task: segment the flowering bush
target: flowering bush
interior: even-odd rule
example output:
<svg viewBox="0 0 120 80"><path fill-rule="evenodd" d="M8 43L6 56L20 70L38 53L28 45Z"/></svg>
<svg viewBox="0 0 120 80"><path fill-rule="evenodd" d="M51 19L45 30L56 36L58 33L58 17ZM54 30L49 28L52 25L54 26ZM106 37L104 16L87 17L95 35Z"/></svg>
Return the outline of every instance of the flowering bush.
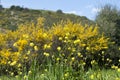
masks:
<svg viewBox="0 0 120 80"><path fill-rule="evenodd" d="M37 63L40 64L44 64L49 60L56 64L58 62L63 62L73 66L74 67L77 65L83 65L87 64L88 59L90 59L89 62L91 64L97 64L98 61L99 63L99 57L101 57L105 55L101 53L109 48L109 38L107 38L102 34L99 33L99 30L97 26L93 27L94 26L82 26L81 24L77 23L73 23L70 21L62 22L53 26L49 30L45 29L44 30L43 24L44 18L39 18L37 24L33 23L28 23L20 25L19 28L15 31L9 31L5 33L0 33L0 66L7 71L9 70L14 72L17 71L17 73L18 73L23 70L23 66L27 68L28 68L34 59L37 59ZM27 63L27 67L26 66Z"/></svg>

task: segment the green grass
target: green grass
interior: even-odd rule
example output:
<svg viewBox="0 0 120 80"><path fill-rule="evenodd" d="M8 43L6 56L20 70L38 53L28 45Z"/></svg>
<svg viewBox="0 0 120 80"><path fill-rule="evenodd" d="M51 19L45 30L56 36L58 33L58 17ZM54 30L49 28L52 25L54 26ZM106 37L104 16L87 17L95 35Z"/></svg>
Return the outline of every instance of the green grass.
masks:
<svg viewBox="0 0 120 80"><path fill-rule="evenodd" d="M2 75L0 76L0 80L120 80L120 72L116 70L110 69L102 69L100 70L99 68L95 69L89 69L88 71L84 71L82 67L81 68L80 70L75 70L70 66L66 65L62 63L58 63L51 65L53 64L49 63L47 65L42 68L34 66L35 64L32 65L30 69L31 70L27 72L29 73L25 72L23 74L15 76L10 76Z"/></svg>

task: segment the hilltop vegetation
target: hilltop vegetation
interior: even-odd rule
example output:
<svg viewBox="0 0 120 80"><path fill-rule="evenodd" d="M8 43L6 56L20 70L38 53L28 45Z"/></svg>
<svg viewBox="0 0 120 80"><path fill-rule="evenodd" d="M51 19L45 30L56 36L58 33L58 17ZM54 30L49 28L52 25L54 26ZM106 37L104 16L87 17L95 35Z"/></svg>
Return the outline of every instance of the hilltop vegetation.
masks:
<svg viewBox="0 0 120 80"><path fill-rule="evenodd" d="M63 10L58 10L55 12L56 11L42 10L36 10L25 8L23 8L19 6L12 6L9 8L5 8L1 9L0 14L0 27L5 29L9 29L13 30L17 29L17 28L19 24L23 24L29 22L35 22L35 24L38 17L43 17L45 18L44 27L46 28L50 27L55 23L57 23L61 21L62 20L68 20L68 19L74 22L81 22L81 24L93 24L93 21L91 21L84 16L79 16L72 14L66 14L61 11Z"/></svg>

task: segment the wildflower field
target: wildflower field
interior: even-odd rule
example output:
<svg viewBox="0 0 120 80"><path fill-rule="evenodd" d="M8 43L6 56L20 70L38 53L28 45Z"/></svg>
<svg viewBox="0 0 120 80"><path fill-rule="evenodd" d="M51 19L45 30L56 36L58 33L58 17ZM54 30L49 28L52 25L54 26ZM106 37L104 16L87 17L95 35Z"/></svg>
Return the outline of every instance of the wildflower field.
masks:
<svg viewBox="0 0 120 80"><path fill-rule="evenodd" d="M110 40L110 38L99 32L99 28L96 24L96 26L90 25L92 26L84 25L84 26L79 23L74 23L68 20L66 21L62 21L59 23L54 25L48 29L44 29L44 18L38 18L37 23L33 23L33 22L19 25L18 29L14 31L9 30L5 32L1 32L0 35L0 80L120 80L120 61L119 57L117 57L113 58L109 53L110 49L116 43ZM118 51L119 53L119 47L118 49L117 47Z"/></svg>

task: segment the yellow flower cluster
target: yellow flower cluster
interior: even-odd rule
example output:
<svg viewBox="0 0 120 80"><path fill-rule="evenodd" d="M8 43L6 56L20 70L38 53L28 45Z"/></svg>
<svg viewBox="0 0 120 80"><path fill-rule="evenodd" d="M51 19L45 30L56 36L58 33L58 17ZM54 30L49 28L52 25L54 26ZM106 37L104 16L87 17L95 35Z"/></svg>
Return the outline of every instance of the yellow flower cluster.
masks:
<svg viewBox="0 0 120 80"><path fill-rule="evenodd" d="M18 50L21 50L19 51L23 50L24 46L25 47L26 44L27 46L27 40L19 40L13 44L13 46L18 48Z"/></svg>
<svg viewBox="0 0 120 80"><path fill-rule="evenodd" d="M36 54L40 54L39 58L43 57L50 57L54 56L55 60L60 61L63 57L65 58L65 62L70 62L74 63L77 59L83 57L83 55L81 54L87 53L87 54L102 50L103 49L107 49L108 47L108 45L109 39L107 38L103 35L99 34L99 31L97 25L96 27L90 26L82 26L81 24L77 23L72 23L71 21L61 22L60 24L52 26L53 27L48 30L44 29L43 27L43 23L44 19L43 18L39 18L37 24L33 23L27 23L23 25L23 24L18 26L20 27L15 31L9 31L6 33L0 33L0 65L7 66L5 65L9 65L13 67L23 66L23 63L30 61L30 58L36 57ZM96 61L92 61L91 64L94 64L95 62ZM44 61L43 59L41 62ZM87 52L82 52L85 51ZM83 63L85 64L84 61ZM43 58L45 59L47 58ZM42 53L44 54L41 54Z"/></svg>

